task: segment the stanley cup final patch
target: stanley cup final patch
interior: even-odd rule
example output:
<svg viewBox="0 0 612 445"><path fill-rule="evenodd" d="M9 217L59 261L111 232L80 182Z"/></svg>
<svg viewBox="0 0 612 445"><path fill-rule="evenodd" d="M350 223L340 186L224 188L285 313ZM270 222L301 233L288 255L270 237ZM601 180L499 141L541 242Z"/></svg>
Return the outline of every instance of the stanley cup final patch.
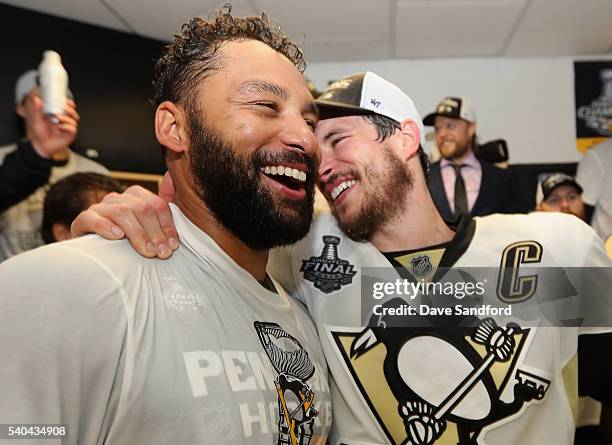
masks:
<svg viewBox="0 0 612 445"><path fill-rule="evenodd" d="M339 258L338 253L338 246L342 240L338 237L329 235L323 237L324 246L320 256L313 256L307 260L302 260L302 265L300 269L305 279L313 283L314 287L327 294L338 290L344 285L351 284L353 277L356 273L354 266L347 261Z"/></svg>

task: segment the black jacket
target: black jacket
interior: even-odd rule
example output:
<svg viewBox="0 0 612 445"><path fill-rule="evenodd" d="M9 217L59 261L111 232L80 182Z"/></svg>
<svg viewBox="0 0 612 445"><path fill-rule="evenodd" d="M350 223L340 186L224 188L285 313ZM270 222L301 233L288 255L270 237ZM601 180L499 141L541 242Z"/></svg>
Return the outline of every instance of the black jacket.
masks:
<svg viewBox="0 0 612 445"><path fill-rule="evenodd" d="M482 170L482 177L478 196L470 213L473 216L481 216L494 213L512 213L517 211L515 195L510 172L499 168L488 162L479 160ZM430 176L428 185L433 200L440 213L444 220L448 221L452 221L456 219L452 213L449 204L443 185L439 161L431 165Z"/></svg>
<svg viewBox="0 0 612 445"><path fill-rule="evenodd" d="M3 211L26 198L41 186L47 183L50 175L51 169L55 164L53 160L41 158L34 150L30 143L26 140L20 140L17 145L17 149L7 154L0 165L0 212Z"/></svg>

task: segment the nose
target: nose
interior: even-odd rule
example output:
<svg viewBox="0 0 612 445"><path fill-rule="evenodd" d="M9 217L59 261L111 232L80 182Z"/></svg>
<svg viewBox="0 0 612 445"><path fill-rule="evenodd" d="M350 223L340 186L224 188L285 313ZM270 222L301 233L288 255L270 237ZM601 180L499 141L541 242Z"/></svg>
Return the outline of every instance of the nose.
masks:
<svg viewBox="0 0 612 445"><path fill-rule="evenodd" d="M330 177L331 173L332 170L330 166L321 164L321 167L319 168L318 175L319 181L326 182L329 177Z"/></svg>
<svg viewBox="0 0 612 445"><path fill-rule="evenodd" d="M333 168L335 163L335 159L332 155L332 150L328 149L327 150L325 146L321 146L321 161L318 172L319 181L326 182L329 178L333 172Z"/></svg>
<svg viewBox="0 0 612 445"><path fill-rule="evenodd" d="M318 144L313 131L304 120L302 116L290 116L284 123L279 135L280 141L285 145L296 149L311 157L318 163L320 156Z"/></svg>
<svg viewBox="0 0 612 445"><path fill-rule="evenodd" d="M561 211L565 211L569 210L570 204L569 200L565 197L561 199L560 205Z"/></svg>

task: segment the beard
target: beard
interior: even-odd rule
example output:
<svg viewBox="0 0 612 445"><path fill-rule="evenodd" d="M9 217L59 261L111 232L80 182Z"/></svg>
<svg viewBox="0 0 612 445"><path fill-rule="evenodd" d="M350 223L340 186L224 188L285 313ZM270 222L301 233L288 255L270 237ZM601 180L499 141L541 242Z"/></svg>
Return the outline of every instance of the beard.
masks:
<svg viewBox="0 0 612 445"><path fill-rule="evenodd" d="M384 146L384 162L375 170L367 167L361 179L356 171L339 173L343 175L349 173L361 183L364 192L363 203L354 216L341 219L333 205L332 212L336 219L341 230L352 240L361 242L369 240L371 236L385 224L404 210L406 193L413 188L413 177L405 168L404 164ZM330 178L331 183L335 178Z"/></svg>
<svg viewBox="0 0 612 445"><path fill-rule="evenodd" d="M190 156L190 167L199 196L218 221L223 226L249 247L255 250L263 250L295 243L301 239L308 233L313 217L315 163L310 157L291 151L276 152L260 149L247 156L238 155L233 145L227 141L217 132L203 124L202 113L192 113L189 118ZM289 200L283 197L274 197L272 192L263 182L261 168L267 165L285 163L303 163L309 168L305 185L306 199L298 202Z"/></svg>
<svg viewBox="0 0 612 445"><path fill-rule="evenodd" d="M470 141L469 139L464 142L455 141L455 145L452 151L448 152L444 152L441 150L439 150L442 157L445 159L450 161L461 158L469 151L472 145L471 139Z"/></svg>

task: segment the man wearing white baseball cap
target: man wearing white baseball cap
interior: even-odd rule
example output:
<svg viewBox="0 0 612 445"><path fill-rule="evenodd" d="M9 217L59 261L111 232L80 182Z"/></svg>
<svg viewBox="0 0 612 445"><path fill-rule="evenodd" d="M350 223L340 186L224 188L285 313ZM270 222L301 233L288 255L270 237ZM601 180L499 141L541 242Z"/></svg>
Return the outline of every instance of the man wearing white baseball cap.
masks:
<svg viewBox="0 0 612 445"><path fill-rule="evenodd" d="M24 137L15 143L0 148L0 219L0 262L22 252L41 246L43 242L40 233L45 186L51 184L68 175L78 172L94 172L107 174L108 170L99 164L71 151L70 146L75 140L78 128L79 117L70 90L68 94L69 98L64 114L57 116L58 122L54 123L44 116L37 70L27 70L17 80L15 86L15 112L23 121Z"/></svg>
<svg viewBox="0 0 612 445"><path fill-rule="evenodd" d="M439 162L432 164L429 188L438 209L446 221L453 220L463 213L468 213L474 216L481 216L493 213L511 213L514 209L513 187L509 173L485 161L477 159L475 152L477 146L475 110L469 99L462 97L445 97L438 105L435 111L425 117L424 124L435 127L435 136L437 145L442 158Z"/></svg>

